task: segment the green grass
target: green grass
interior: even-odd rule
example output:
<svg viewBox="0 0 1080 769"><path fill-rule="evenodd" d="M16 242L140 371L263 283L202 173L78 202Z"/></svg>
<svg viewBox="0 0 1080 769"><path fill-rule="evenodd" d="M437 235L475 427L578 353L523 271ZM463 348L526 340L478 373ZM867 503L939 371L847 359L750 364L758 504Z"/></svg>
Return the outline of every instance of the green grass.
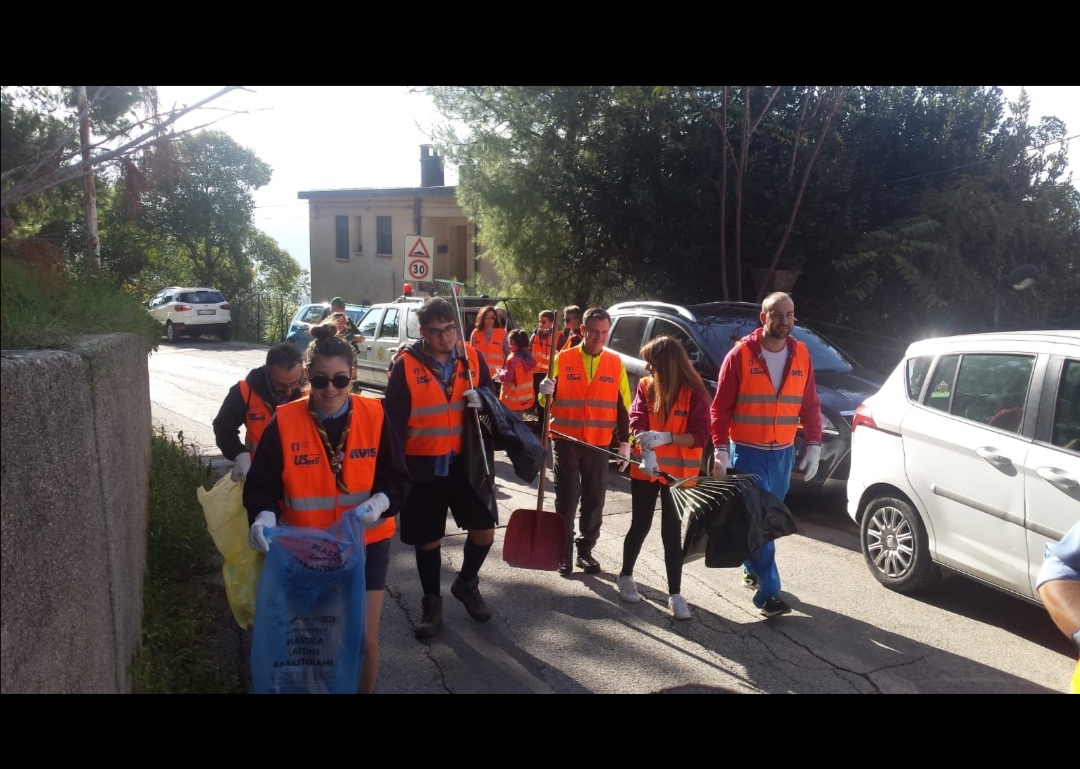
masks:
<svg viewBox="0 0 1080 769"><path fill-rule="evenodd" d="M196 487L210 488L213 480L210 469L201 463L194 448L184 441L182 432L175 441L159 429L153 436L150 483L149 529L144 594L142 642L132 666L134 693L243 693L234 659L223 659L214 642L220 621L214 610L224 599L224 589L214 579L221 567L196 494Z"/></svg>
<svg viewBox="0 0 1080 769"><path fill-rule="evenodd" d="M5 258L0 263L0 349L63 349L69 347L80 335L95 333L131 332L138 335L148 352L157 348L161 335L159 326L140 302L99 278L72 275L56 277L37 271L16 260Z"/></svg>

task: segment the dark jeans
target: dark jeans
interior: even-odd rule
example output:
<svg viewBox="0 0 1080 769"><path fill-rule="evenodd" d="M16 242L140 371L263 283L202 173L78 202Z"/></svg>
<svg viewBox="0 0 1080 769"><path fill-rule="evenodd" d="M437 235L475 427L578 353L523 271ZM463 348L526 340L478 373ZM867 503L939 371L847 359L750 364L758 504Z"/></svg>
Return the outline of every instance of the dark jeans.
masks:
<svg viewBox="0 0 1080 769"><path fill-rule="evenodd" d="M670 489L658 481L648 481L631 478L632 507L632 522L624 541L621 575L632 575L639 554L652 525L657 494L661 501L661 533L669 594L681 593L682 548L681 537L681 521Z"/></svg>
<svg viewBox="0 0 1080 769"><path fill-rule="evenodd" d="M600 533L609 472L607 454L569 441L555 439L551 441L554 460L555 510L564 516L568 545L572 541L576 511L580 501L579 536L576 541L579 553L591 553Z"/></svg>

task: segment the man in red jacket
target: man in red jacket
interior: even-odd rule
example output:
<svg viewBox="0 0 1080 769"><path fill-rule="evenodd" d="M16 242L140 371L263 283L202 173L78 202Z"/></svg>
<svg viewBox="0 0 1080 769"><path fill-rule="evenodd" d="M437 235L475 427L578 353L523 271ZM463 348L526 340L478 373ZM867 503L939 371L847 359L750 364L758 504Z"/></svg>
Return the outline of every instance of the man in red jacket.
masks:
<svg viewBox="0 0 1080 769"><path fill-rule="evenodd" d="M807 447L799 467L808 481L816 474L821 455L822 420L813 367L808 348L791 335L795 325L794 303L789 295L777 291L765 298L760 316L763 326L737 342L722 364L716 393L711 406L711 430L715 449L713 474L719 476L733 469L738 473L758 475L761 486L783 501L788 490L795 457L794 439L801 422ZM790 606L779 597L781 583L775 560L775 543L768 540L756 555L743 564L745 586L755 590L753 602L762 616L770 618L791 612Z"/></svg>

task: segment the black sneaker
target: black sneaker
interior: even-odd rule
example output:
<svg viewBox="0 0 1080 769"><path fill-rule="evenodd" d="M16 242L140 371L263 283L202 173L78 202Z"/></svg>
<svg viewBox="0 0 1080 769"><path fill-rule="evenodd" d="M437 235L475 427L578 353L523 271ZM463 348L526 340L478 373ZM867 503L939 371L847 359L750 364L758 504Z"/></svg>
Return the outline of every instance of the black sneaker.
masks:
<svg viewBox="0 0 1080 769"><path fill-rule="evenodd" d="M559 574L563 576L570 576L573 572L573 561L572 557L569 557L560 562L558 569Z"/></svg>
<svg viewBox="0 0 1080 769"><path fill-rule="evenodd" d="M742 575L741 582L745 588L756 591L759 585L759 581L757 575L749 571L744 571Z"/></svg>
<svg viewBox="0 0 1080 769"><path fill-rule="evenodd" d="M451 594L464 604L467 611L472 618L479 622L485 622L491 619L492 613L485 603L478 589L478 576L467 582L463 580L459 574L451 587Z"/></svg>
<svg viewBox="0 0 1080 769"><path fill-rule="evenodd" d="M587 574L596 574L600 573L601 569L600 563L596 559L592 557L591 553L583 553L579 552L577 558L577 565Z"/></svg>
<svg viewBox="0 0 1080 769"><path fill-rule="evenodd" d="M777 596L773 596L766 600L763 606L758 609L758 613L764 617L770 618L786 614L791 612L791 607L784 601Z"/></svg>

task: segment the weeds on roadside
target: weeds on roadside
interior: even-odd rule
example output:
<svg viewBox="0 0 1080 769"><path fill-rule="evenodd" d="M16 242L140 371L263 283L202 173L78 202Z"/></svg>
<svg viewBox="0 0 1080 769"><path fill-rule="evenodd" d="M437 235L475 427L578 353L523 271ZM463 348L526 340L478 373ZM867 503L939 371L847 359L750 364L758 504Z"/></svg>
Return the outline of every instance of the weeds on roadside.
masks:
<svg viewBox="0 0 1080 769"><path fill-rule="evenodd" d="M196 495L196 487L210 488L213 479L210 468L200 462L195 447L185 442L181 432L174 441L160 427L153 437L151 458L149 522L144 597L142 643L133 663L134 693L242 693L234 660L224 659L212 645L214 621L213 607L221 598L214 595L213 577L221 568L213 561L216 551Z"/></svg>

